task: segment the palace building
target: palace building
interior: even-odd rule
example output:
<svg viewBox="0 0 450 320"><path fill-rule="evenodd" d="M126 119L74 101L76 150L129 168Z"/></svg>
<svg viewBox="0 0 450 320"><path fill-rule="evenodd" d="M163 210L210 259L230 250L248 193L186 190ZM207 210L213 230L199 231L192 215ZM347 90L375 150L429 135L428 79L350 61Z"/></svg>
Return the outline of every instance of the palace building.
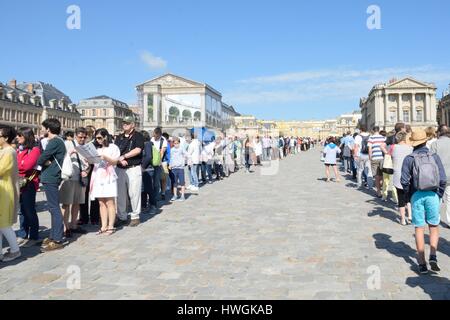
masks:
<svg viewBox="0 0 450 320"><path fill-rule="evenodd" d="M163 127L166 131L170 133L178 129L184 129L196 127L204 127L224 131L231 127L234 117L239 115L233 107L223 102L221 93L205 83L201 83L172 74L166 74L138 85L136 88L138 96L138 105L143 111L143 129L148 130L152 130L157 127Z"/></svg>
<svg viewBox="0 0 450 320"><path fill-rule="evenodd" d="M48 118L56 118L61 122L63 131L72 130L81 125L81 118L76 108L68 96L50 84L42 82L32 82L17 84L17 80L11 80L8 85L0 83L0 123L11 126L17 129L21 127L28 127L32 128L35 134L39 134L41 127L41 123Z"/></svg>
<svg viewBox="0 0 450 320"><path fill-rule="evenodd" d="M436 86L433 84L421 82L412 78L405 78L400 80L392 80L386 84L379 84L374 86L367 97L360 100L360 107L362 115L361 124L366 125L369 130L374 126L378 126L383 129L388 131L392 130L397 122L403 122L411 125L412 128L423 128L437 125Z"/></svg>

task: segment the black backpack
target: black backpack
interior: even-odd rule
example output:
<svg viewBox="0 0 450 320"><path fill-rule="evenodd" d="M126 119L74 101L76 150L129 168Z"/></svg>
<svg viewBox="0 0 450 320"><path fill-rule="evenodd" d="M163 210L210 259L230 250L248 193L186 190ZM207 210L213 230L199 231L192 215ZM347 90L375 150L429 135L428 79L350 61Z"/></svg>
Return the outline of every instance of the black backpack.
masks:
<svg viewBox="0 0 450 320"><path fill-rule="evenodd" d="M370 139L369 135L365 136L361 136L362 138L361 153L362 154L368 154L369 152L369 145L368 147L369 137Z"/></svg>

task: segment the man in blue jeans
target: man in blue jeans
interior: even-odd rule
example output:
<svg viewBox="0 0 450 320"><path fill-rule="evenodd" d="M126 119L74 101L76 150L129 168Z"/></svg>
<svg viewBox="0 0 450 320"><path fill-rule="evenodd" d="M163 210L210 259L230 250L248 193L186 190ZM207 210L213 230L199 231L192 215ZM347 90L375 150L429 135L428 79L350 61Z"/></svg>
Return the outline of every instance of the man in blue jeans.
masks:
<svg viewBox="0 0 450 320"><path fill-rule="evenodd" d="M57 136L61 133L61 123L56 119L47 119L42 124L44 133L48 138L48 142L37 163L42 169L40 180L43 185L47 200L48 209L51 215L51 224L50 237L44 240L41 247L41 252L46 252L60 249L64 247L63 239L64 229L63 216L60 208L59 193L59 187L61 183L61 170L66 152L65 144L62 139Z"/></svg>

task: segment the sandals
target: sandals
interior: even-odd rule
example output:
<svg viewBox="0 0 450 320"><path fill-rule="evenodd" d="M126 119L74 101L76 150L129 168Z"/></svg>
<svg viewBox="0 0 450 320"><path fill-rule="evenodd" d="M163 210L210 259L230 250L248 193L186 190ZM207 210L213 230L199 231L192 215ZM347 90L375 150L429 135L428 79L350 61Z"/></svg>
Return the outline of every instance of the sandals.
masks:
<svg viewBox="0 0 450 320"><path fill-rule="evenodd" d="M96 234L97 235L101 235L107 232L109 230L104 230L100 229Z"/></svg>
<svg viewBox="0 0 450 320"><path fill-rule="evenodd" d="M112 235L115 233L116 233L116 228L110 228L105 231L107 233L105 234Z"/></svg>

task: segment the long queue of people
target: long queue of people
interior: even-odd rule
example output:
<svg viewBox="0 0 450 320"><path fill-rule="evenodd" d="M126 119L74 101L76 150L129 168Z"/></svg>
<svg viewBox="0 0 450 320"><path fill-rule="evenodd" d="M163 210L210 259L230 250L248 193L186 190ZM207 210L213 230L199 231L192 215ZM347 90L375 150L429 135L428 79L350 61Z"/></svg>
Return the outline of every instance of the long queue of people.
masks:
<svg viewBox="0 0 450 320"><path fill-rule="evenodd" d="M135 227L139 225L141 214L156 215L159 211L161 203L169 201L186 201L185 192L198 193L199 187L227 177L232 173L244 169L249 173L252 166L261 165L261 161L267 161L283 158L314 146L315 140L307 138L281 137L277 138L268 137L244 138L220 136L207 143L199 140L196 135L188 132L183 137L171 137L160 128L156 128L152 133L136 130L133 116L123 119L123 133L114 137L105 129L96 129L90 126L61 134L61 123L56 119L48 119L43 122L40 137L36 137L31 128L22 128L17 131L7 126L0 126L0 249L3 235L10 246L7 252L0 251L0 261L9 262L21 256L21 249L40 245L41 253L62 249L74 235L88 233L83 226L90 224L98 227L97 235L111 235L124 226ZM39 232L39 220L36 208L36 199L38 191L44 191L47 208L51 216L51 225L49 236L42 241ZM79 148L92 143L97 153L94 158L85 158ZM12 227L19 219L21 228L16 233Z"/></svg>
<svg viewBox="0 0 450 320"><path fill-rule="evenodd" d="M442 124L437 130L431 126L425 130L419 129L413 131L410 126L403 123L398 123L392 132L381 131L376 125L369 134L363 125L353 136L349 131L341 140L331 137L325 142L322 159L326 167L327 181L331 181L330 176L330 168L334 168L336 181L341 181L337 167L337 160L341 159L341 170L357 183L357 188L375 190L376 197L387 203L389 196L397 206L399 211L399 222L403 227L412 223L415 227L415 234L418 257L418 270L422 275L429 272L427 262L425 258L425 246L424 233L426 225L430 233L430 255L428 261L433 272L440 272L436 254L439 240L439 226L441 222L441 207L445 210L447 221L446 227L450 229L450 129Z"/></svg>

